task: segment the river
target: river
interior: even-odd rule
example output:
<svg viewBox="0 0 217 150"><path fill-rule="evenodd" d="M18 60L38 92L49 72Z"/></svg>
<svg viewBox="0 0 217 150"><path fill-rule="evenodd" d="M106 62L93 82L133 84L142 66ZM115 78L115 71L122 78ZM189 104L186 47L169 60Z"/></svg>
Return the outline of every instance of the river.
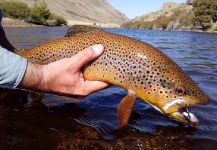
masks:
<svg viewBox="0 0 217 150"><path fill-rule="evenodd" d="M126 91L118 87L114 86L109 88L92 94L81 101L47 94L41 103L31 102L31 99L26 105L14 104L7 104L1 113L4 116L0 123L4 125L2 131L1 138L5 141L3 146L10 149L213 149L217 148L217 34L190 32L144 30L134 29L105 29L106 31L129 36L148 43L158 48L176 62L199 86L211 99L210 104L203 106L195 106L190 109L197 116L200 121L199 125L195 127L182 124L177 122L158 112L150 106L139 99L135 106L131 117L126 127L120 131L116 129L118 124L117 115L117 107L121 99L126 95ZM66 27L46 28L6 28L6 33L9 40L15 46L21 48L30 48L51 40L63 37L67 31Z"/></svg>

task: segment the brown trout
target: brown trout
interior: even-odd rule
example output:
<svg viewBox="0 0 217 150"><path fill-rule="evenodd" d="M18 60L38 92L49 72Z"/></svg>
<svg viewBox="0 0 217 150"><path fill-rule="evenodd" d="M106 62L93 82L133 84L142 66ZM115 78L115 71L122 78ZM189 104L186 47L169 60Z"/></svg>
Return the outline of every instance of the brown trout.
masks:
<svg viewBox="0 0 217 150"><path fill-rule="evenodd" d="M21 51L17 50L16 53L28 59L29 61L40 64L46 64L66 57L70 57L90 46L96 44L100 44L104 45L105 49L104 53L96 60L84 66L84 76L86 80L98 80L122 87L129 92L121 101L118 107L118 117L120 122L119 127L123 127L127 122L138 97L159 111L173 118L178 121L192 125L197 125L199 122L195 115L190 112L188 108L197 104L209 104L209 98L202 92L194 81L186 74L182 70L177 64L156 48L148 44L126 36L109 33L99 29L91 27L77 25L70 27L65 38L54 40L28 50Z"/></svg>

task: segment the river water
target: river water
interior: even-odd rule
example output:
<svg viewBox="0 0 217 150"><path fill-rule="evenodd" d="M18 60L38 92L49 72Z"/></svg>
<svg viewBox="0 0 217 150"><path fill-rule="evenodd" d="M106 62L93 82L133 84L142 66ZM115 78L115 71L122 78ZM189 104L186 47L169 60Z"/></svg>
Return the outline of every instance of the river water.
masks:
<svg viewBox="0 0 217 150"><path fill-rule="evenodd" d="M191 111L197 116L200 121L199 125L195 127L190 126L179 123L158 112L147 104L142 101L138 100L135 106L131 117L126 127L120 130L116 128L118 124L117 115L117 107L121 99L126 95L126 91L116 86L97 92L80 101L74 99L50 95L46 95L41 104L30 100L27 104L9 103L2 108L1 117L2 130L1 139L4 147L8 149L90 149L209 149L217 149L217 34L189 32L165 31L144 30L132 29L105 29L106 31L129 36L148 43L156 47L162 51L175 61L199 86L202 90L210 96L211 101L208 105L191 107ZM52 28L6 28L6 33L9 40L15 46L21 48L30 48L51 40L63 37L67 31L67 27L54 27Z"/></svg>

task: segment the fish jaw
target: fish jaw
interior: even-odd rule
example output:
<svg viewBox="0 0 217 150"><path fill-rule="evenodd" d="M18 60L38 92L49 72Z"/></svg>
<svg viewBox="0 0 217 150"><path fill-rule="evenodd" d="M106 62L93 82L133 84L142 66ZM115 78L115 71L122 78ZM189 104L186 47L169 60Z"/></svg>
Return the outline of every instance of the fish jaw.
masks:
<svg viewBox="0 0 217 150"><path fill-rule="evenodd" d="M163 114L165 114L177 121L185 123L190 125L195 126L199 124L199 120L197 118L193 113L189 112L188 108L187 107L183 107L181 108L179 104L184 104L185 100L181 99L178 99L174 100L165 104L162 109L158 106L151 104L150 105L158 111L162 113Z"/></svg>
<svg viewBox="0 0 217 150"><path fill-rule="evenodd" d="M187 124L195 126L199 124L199 121L195 115L189 111L188 107L189 107L188 101L187 101L183 99L175 99L171 101L164 104L162 108L163 109L162 112L163 112L171 117L176 120L184 123L188 123Z"/></svg>
<svg viewBox="0 0 217 150"><path fill-rule="evenodd" d="M205 105L209 103L210 102L210 98L206 95L201 92L201 94L195 97L181 96L168 100L164 98L166 96L164 95L159 95L158 92L156 92L150 95L145 95L144 92L137 91L137 93L141 99L150 105L155 109L163 114L164 114L179 122L185 123L190 125L195 126L199 124L199 120L197 118L193 113L189 111L189 107L192 107L196 105Z"/></svg>
<svg viewBox="0 0 217 150"><path fill-rule="evenodd" d="M189 124L193 126L195 126L199 124L199 121L196 116L192 113L187 110L189 109L186 109L187 111L180 113L182 112L175 112L170 115L172 117L176 120L181 122Z"/></svg>

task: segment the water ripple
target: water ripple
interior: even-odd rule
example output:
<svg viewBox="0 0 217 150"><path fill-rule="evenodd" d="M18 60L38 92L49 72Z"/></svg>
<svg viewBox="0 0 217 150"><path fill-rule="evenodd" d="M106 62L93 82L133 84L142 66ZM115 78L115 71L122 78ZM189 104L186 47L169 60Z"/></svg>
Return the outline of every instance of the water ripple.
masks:
<svg viewBox="0 0 217 150"><path fill-rule="evenodd" d="M161 142L164 141L165 132L168 137L170 146L178 141L187 141L186 146L192 148L192 140L195 146L202 143L212 143L217 141L217 112L217 94L216 90L217 82L217 38L216 34L189 32L165 31L142 30L132 29L104 29L107 31L132 37L151 44L163 52L176 62L185 72L195 80L204 92L210 96L211 100L210 104L203 106L197 106L192 108L192 110L197 116L201 122L199 126L193 128L183 125L180 127L179 123L158 112L142 101L138 100L126 128L122 131L115 131L118 124L117 115L117 107L121 99L126 95L126 91L117 87L113 87L93 94L89 96L82 101L76 102L70 102L76 104L76 107L85 111L86 112L74 119L78 122L87 126L93 127L105 140L110 140L119 137L117 133L121 132L121 137L127 137L136 136L132 133L137 133L138 137L140 134L143 140L144 140L146 136L153 138L153 142L160 137L163 137ZM6 28L6 33L9 39L16 47L27 48L38 45L47 41L63 37L66 32L67 28L63 27L64 28ZM46 107L62 107L69 104L68 100L58 101L51 98L48 102L44 101ZM181 145L175 144L178 148ZM175 137L179 140L174 141ZM188 141L189 137L191 142ZM162 144L168 144L167 142Z"/></svg>

